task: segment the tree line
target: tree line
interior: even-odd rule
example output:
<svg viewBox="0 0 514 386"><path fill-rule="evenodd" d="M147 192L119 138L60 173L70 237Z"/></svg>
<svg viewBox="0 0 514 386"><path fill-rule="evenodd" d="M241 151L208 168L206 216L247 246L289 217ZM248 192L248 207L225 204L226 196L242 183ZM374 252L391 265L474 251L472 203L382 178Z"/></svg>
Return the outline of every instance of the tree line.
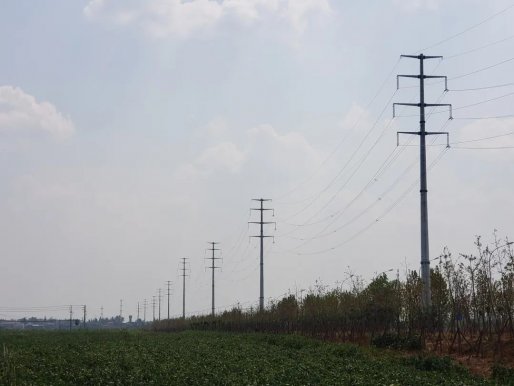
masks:
<svg viewBox="0 0 514 386"><path fill-rule="evenodd" d="M514 339L514 252L509 238L499 238L495 231L492 243L484 245L480 236L475 239L475 254L460 254L455 257L447 247L434 262L431 272L432 306L427 312L421 304L422 282L417 270L406 270L404 278L397 274L393 280L383 273L375 277L366 285L360 277L352 275L349 288L328 288L318 284L303 297L292 294L269 304L264 311L235 307L216 316L195 316L190 318L159 321L153 324L153 329L163 331L178 331L188 329L246 332L295 333L335 341L359 343L371 343L377 346L404 349L424 348L443 353L468 353L472 355L490 355L502 357L506 343Z"/></svg>

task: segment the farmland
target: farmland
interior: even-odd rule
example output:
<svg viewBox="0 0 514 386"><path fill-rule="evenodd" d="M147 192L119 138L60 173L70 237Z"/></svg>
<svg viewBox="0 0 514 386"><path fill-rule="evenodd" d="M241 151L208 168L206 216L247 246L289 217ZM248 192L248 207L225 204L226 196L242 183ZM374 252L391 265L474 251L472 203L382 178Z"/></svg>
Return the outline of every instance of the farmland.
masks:
<svg viewBox="0 0 514 386"><path fill-rule="evenodd" d="M164 384L179 385L412 385L483 385L496 383L471 376L466 370L455 366L447 359L431 357L404 357L391 354L386 351L375 351L348 345L329 343L298 336L257 334L232 334L216 332L195 332L169 333L116 331L104 332L19 332L0 332L0 345L2 352L0 363L0 384L36 385L160 385Z"/></svg>

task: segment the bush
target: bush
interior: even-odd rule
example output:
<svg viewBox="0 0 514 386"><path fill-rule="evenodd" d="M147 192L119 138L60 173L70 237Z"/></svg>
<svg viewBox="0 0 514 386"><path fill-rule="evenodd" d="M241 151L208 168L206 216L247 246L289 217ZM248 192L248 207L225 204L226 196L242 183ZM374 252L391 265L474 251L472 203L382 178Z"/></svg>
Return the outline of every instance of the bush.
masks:
<svg viewBox="0 0 514 386"><path fill-rule="evenodd" d="M514 369L512 368L508 368L499 364L495 364L492 368L492 378L498 382L502 384L509 385L514 385Z"/></svg>
<svg viewBox="0 0 514 386"><path fill-rule="evenodd" d="M416 369L424 371L437 371L444 372L454 368L450 357L426 356L419 356L415 357L407 358L406 363L415 367Z"/></svg>
<svg viewBox="0 0 514 386"><path fill-rule="evenodd" d="M422 349L421 337L416 335L408 337L404 337L394 334L389 333L374 337L371 342L372 345L378 348L387 348L399 350L418 350Z"/></svg>

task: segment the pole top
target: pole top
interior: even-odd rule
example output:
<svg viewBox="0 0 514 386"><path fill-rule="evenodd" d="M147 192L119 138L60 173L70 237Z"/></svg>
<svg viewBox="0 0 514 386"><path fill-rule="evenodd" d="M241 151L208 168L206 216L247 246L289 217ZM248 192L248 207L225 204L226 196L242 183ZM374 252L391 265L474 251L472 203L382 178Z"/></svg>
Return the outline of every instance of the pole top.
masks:
<svg viewBox="0 0 514 386"><path fill-rule="evenodd" d="M402 58L406 58L423 59L443 59L443 56L433 56L425 55L422 53L418 55L403 55L399 56Z"/></svg>

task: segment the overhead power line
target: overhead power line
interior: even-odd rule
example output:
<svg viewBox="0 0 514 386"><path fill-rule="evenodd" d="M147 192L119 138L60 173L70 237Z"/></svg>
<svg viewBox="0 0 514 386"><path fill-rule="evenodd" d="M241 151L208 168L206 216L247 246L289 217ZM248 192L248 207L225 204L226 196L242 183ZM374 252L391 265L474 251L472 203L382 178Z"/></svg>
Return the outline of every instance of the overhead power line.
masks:
<svg viewBox="0 0 514 386"><path fill-rule="evenodd" d="M448 78L448 80L454 80L459 79L485 71L496 67L512 61L514 60L514 57L512 57L497 63L484 67L478 69L464 74Z"/></svg>
<svg viewBox="0 0 514 386"><path fill-rule="evenodd" d="M355 129L362 119L366 110L372 105L381 93L385 87L388 81L395 72L397 67L401 60L401 56L395 63L393 67L389 72L374 95L373 96L364 109L359 115L352 127L339 143L336 146L322 162L316 170L307 178L302 182L284 194L277 197L278 201L279 200L291 194L297 190L311 180L326 164L337 152L341 146L345 143L348 135L353 129Z"/></svg>
<svg viewBox="0 0 514 386"><path fill-rule="evenodd" d="M457 89L450 89L447 91L452 92L458 92L475 91L491 89L508 87L514 85L514 82L509 82L511 83L506 83L497 85L487 86L471 88Z"/></svg>
<svg viewBox="0 0 514 386"><path fill-rule="evenodd" d="M325 254L325 253L336 250L349 243L363 234L373 227L375 225L381 221L408 196L409 193L413 191L416 186L419 182L419 179L416 179L403 193L395 202L391 205L378 217L356 233L342 242L333 246L332 247L316 251L304 253L298 252L295 254L304 256ZM438 163L447 152L448 148L444 148L438 156L430 165L426 170L429 171Z"/></svg>
<svg viewBox="0 0 514 386"><path fill-rule="evenodd" d="M426 47L422 49L417 51L419 53L423 52L441 45L462 35L477 28L482 25L507 12L511 9L514 8L514 4L512 4L498 12L467 28L457 33L439 41Z"/></svg>
<svg viewBox="0 0 514 386"><path fill-rule="evenodd" d="M514 149L514 146L508 146L490 147L463 147L457 146L451 148L457 149L476 150L495 150L510 149Z"/></svg>
<svg viewBox="0 0 514 386"><path fill-rule="evenodd" d="M454 119L459 120L482 120L497 119L510 118L514 117L514 114L508 114L506 115L489 116L481 117L454 117Z"/></svg>
<svg viewBox="0 0 514 386"><path fill-rule="evenodd" d="M468 108L484 104L490 102L498 100L514 95L514 91L506 94L499 96L491 98L477 102L465 105L454 107L453 106L452 111L454 111ZM437 114L444 113L447 111L445 110L437 110L439 111L435 111L431 114ZM396 116L399 117L413 117L417 115L402 115L400 116ZM453 119L453 116L450 118Z"/></svg>
<svg viewBox="0 0 514 386"><path fill-rule="evenodd" d="M507 37L493 42L491 42L482 46L471 49L460 53L448 56L445 56L444 60L448 60L451 59L465 55L479 51L483 49L485 49L500 43L510 40L514 38L514 35L511 35Z"/></svg>

